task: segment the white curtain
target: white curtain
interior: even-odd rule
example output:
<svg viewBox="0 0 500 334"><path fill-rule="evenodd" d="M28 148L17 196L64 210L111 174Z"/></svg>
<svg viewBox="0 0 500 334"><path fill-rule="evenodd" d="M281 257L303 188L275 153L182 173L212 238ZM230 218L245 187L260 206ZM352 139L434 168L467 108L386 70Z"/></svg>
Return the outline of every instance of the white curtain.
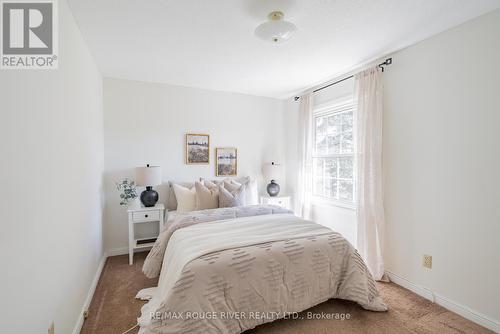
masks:
<svg viewBox="0 0 500 334"><path fill-rule="evenodd" d="M356 115L357 165L357 190L356 194L358 207L357 212L357 239L358 251L365 261L373 276L377 280L384 279L383 249L384 245L384 227L383 188L382 153L382 119L383 115L382 102L383 89L379 72L376 66L355 75L356 83L357 111Z"/></svg>
<svg viewBox="0 0 500 334"><path fill-rule="evenodd" d="M298 139L298 154L299 162L297 190L297 214L306 219L310 219L311 217L312 174L312 167L313 131L312 127L313 119L313 93L311 93L301 97L300 101Z"/></svg>

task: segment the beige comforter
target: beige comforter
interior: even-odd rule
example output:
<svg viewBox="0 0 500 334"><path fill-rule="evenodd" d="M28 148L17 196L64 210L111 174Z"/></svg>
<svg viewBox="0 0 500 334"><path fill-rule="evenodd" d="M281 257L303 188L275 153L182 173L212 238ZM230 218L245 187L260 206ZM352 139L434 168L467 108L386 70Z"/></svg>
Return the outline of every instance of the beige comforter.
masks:
<svg viewBox="0 0 500 334"><path fill-rule="evenodd" d="M275 205L248 205L250 206L233 207L201 210L184 213L176 214L173 219L169 219L166 229L161 232L157 240L148 255L144 263L142 270L145 275L149 278L157 277L160 273L165 251L168 243L174 232L178 230L192 225L215 221L221 221L236 218L263 215L293 213L292 211Z"/></svg>
<svg viewBox="0 0 500 334"><path fill-rule="evenodd" d="M299 312L331 298L340 298L355 301L367 310L383 311L387 309L379 295L374 281L356 250L339 234L318 224L298 218L290 214L275 214L246 217L195 224L176 230L167 241L158 287L141 290L137 297L150 300L142 309L142 316L138 319L141 333L239 333L263 323L285 317L294 312Z"/></svg>

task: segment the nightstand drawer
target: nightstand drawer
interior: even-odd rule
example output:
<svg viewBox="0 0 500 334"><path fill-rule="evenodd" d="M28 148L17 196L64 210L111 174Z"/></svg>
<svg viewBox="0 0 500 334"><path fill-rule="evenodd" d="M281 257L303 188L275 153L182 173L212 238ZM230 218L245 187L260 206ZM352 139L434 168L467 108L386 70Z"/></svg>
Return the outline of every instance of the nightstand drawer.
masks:
<svg viewBox="0 0 500 334"><path fill-rule="evenodd" d="M290 209L290 198L289 196L285 196L273 197L272 197L265 196L261 197L261 204L265 204L274 205L280 206L284 208Z"/></svg>
<svg viewBox="0 0 500 334"><path fill-rule="evenodd" d="M160 219L160 212L155 210L155 211L134 212L133 211L132 217L133 221L156 221Z"/></svg>

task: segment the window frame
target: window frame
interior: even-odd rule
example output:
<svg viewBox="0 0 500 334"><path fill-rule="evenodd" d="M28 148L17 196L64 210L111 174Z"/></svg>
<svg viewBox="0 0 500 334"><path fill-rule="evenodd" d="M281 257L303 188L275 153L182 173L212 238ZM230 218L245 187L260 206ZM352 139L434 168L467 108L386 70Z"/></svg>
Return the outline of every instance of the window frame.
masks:
<svg viewBox="0 0 500 334"><path fill-rule="evenodd" d="M353 158L353 202L331 198L325 196L315 195L313 191L311 195L313 204L320 205L339 207L354 210L357 208L356 198L357 184L357 167L356 163L357 158L356 149L356 105L353 96L347 96L312 107L313 108L313 128L312 134L313 138L312 157L313 160L317 158L337 158L345 156ZM353 149L352 153L324 154L316 154L316 118L333 115L341 112L352 111L353 115L353 129L352 133L353 137ZM315 174L311 173L313 178L312 182L315 183ZM312 165L314 165L314 161L312 161Z"/></svg>

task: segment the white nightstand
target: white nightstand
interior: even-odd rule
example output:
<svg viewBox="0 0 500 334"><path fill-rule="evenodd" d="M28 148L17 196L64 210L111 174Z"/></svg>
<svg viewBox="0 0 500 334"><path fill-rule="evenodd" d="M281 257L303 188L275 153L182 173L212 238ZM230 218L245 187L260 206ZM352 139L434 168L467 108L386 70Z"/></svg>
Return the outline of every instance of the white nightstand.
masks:
<svg viewBox="0 0 500 334"><path fill-rule="evenodd" d="M261 196L260 198L261 204L266 204L277 205L287 209L291 209L291 197L289 196L276 196L272 197L268 196Z"/></svg>
<svg viewBox="0 0 500 334"><path fill-rule="evenodd" d="M165 208L163 204L157 204L153 207L143 207L138 200L128 207L129 231L129 264L133 265L133 255L135 250L142 250L150 248L153 246L156 237L148 238L135 238L135 228L136 224L141 224L145 223L154 224L158 224L158 229L160 233L164 227L164 214Z"/></svg>

